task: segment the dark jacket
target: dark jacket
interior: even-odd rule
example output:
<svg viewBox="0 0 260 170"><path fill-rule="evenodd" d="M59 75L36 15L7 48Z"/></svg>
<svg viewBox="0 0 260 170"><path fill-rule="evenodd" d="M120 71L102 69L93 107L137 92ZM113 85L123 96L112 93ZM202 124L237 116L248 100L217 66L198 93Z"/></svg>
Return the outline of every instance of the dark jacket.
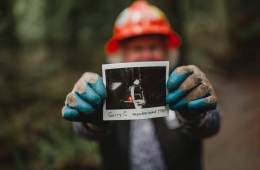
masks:
<svg viewBox="0 0 260 170"><path fill-rule="evenodd" d="M182 124L179 128L171 129L166 125L165 118L158 118L152 119L159 140L166 166L170 170L202 170L202 139L210 136L215 134L219 130L220 124L220 116L219 111L215 110L207 112L203 119L196 123L192 123L182 122ZM129 137L130 121L115 121L109 126L109 131L103 134L97 134L90 131L81 123L74 123L74 128L81 136L94 139L98 139L100 145L100 149L103 160L104 169L109 170L129 170Z"/></svg>

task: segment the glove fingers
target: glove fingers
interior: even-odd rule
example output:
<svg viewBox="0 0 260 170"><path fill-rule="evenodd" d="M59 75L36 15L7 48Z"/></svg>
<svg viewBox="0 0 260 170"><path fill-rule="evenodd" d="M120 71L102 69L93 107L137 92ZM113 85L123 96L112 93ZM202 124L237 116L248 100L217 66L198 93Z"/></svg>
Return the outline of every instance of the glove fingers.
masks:
<svg viewBox="0 0 260 170"><path fill-rule="evenodd" d="M179 109L187 107L187 106L189 102L188 100L184 98L184 99L181 100L175 104L169 104L169 108L172 110L179 110Z"/></svg>
<svg viewBox="0 0 260 170"><path fill-rule="evenodd" d="M67 120L74 121L79 121L80 117L80 115L78 111L77 110L65 105L62 109L62 117Z"/></svg>
<svg viewBox="0 0 260 170"><path fill-rule="evenodd" d="M106 94L106 90L103 82L101 77L98 74L94 73L87 72L83 74L83 75L75 85L73 91L75 91L84 92L86 89L86 84L88 84L101 98L101 99L105 98Z"/></svg>
<svg viewBox="0 0 260 170"><path fill-rule="evenodd" d="M201 81L202 81L200 77L199 77L194 74L193 74L187 78L180 86L178 89L170 93L166 98L166 102L169 103L173 104L176 103L182 98L189 92L193 89L197 87L199 84L200 86Z"/></svg>
<svg viewBox="0 0 260 170"><path fill-rule="evenodd" d="M211 93L211 91L210 87L203 83L202 83L191 91L190 92L185 98L189 101L191 101L205 97Z"/></svg>
<svg viewBox="0 0 260 170"><path fill-rule="evenodd" d="M210 95L212 96L208 96L208 97L195 100L192 101L188 103L188 109L195 110L206 110L215 109L217 104L217 100L216 96Z"/></svg>
<svg viewBox="0 0 260 170"><path fill-rule="evenodd" d="M94 115L95 117L95 114L91 114L102 108L100 107L105 96L105 87L102 81L102 79L98 74L94 73L87 72L82 75L82 77L78 80L73 89L71 93L68 94L66 98L65 105L62 110L62 114L63 118L73 121L83 121L87 119L88 119Z"/></svg>
<svg viewBox="0 0 260 170"><path fill-rule="evenodd" d="M77 110L77 111L87 115L94 112L96 110L91 105L82 99L81 98L77 93L69 93L69 95L67 96L65 104L66 104L72 108Z"/></svg>
<svg viewBox="0 0 260 170"><path fill-rule="evenodd" d="M88 83L92 89L102 98L100 99L104 99L106 96L106 90L105 86L101 77L99 77L95 83Z"/></svg>
<svg viewBox="0 0 260 170"><path fill-rule="evenodd" d="M185 91L181 89L178 89L173 92L168 94L166 98L166 103L170 104L174 104L178 102L178 100L180 100L184 95L185 97Z"/></svg>
<svg viewBox="0 0 260 170"><path fill-rule="evenodd" d="M84 73L83 75L75 85L73 91L74 92L78 94L81 98L90 104L94 106L97 106L101 104L106 95L105 92L105 87L103 83L102 79L98 74L87 72L88 73Z"/></svg>
<svg viewBox="0 0 260 170"><path fill-rule="evenodd" d="M102 102L102 100L100 96L91 88L89 84L85 83L81 86L85 86L83 87L79 88L78 89L76 85L75 92L75 94L76 92L78 96L90 104L94 106L99 106Z"/></svg>
<svg viewBox="0 0 260 170"><path fill-rule="evenodd" d="M172 91L178 88L185 80L191 73L192 75L192 70L186 69L181 69L184 67L178 67L177 69L172 72L167 82L167 87L169 91Z"/></svg>
<svg viewBox="0 0 260 170"><path fill-rule="evenodd" d="M191 101L198 99L200 99L208 95L209 93L210 95L210 88L204 84L201 84L188 93L187 96L176 103L175 104L171 104L169 105L172 110L177 110L182 108L187 107L188 103Z"/></svg>
<svg viewBox="0 0 260 170"><path fill-rule="evenodd" d="M79 122L86 121L87 119L87 117L86 116L75 109L70 107L66 105L62 108L62 117L67 120L71 121L75 121Z"/></svg>

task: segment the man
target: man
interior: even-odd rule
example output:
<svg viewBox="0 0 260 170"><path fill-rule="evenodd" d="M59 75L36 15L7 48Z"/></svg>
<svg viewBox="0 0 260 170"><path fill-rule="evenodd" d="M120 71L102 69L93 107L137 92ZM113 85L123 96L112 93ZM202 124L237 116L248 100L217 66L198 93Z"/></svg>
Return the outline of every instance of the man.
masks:
<svg viewBox="0 0 260 170"><path fill-rule="evenodd" d="M106 122L102 121L102 105L106 97L106 90L101 78L98 74L86 72L75 85L71 93L68 94L62 112L62 116L68 120L74 121L74 128L81 136L97 140L99 142L102 155L104 168L110 170L125 170L129 169L134 170L202 170L201 158L202 150L202 140L206 137L216 134L220 126L220 117L219 113L216 109L217 101L213 88L203 72L202 72L194 65L176 67L170 74L167 84L168 93L166 100L171 110L169 117L163 118L150 119L126 121L114 121ZM142 0L137 0L120 14L115 24L114 34L112 38L108 43L106 48L110 62L119 62L156 61L169 60L173 69L176 65L177 57L176 52L180 44L180 40L178 36L172 29L163 13L157 8Z"/></svg>
<svg viewBox="0 0 260 170"><path fill-rule="evenodd" d="M145 105L145 101L142 88L140 84L140 82L137 78L133 83L133 85L129 87L130 95L131 93L130 97L131 95L131 100L133 103L136 109L137 108L141 108Z"/></svg>

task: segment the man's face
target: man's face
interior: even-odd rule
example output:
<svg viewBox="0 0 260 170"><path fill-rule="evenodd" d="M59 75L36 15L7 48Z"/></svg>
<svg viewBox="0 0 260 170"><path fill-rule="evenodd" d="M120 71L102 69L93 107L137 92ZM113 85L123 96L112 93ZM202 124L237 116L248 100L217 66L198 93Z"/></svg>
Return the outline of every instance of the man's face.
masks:
<svg viewBox="0 0 260 170"><path fill-rule="evenodd" d="M166 40L164 40L158 37L151 37L147 36L145 37L138 37L130 40L123 44L122 47L123 58L125 62L129 62L148 61L158 61L167 60L168 58L168 48Z"/></svg>

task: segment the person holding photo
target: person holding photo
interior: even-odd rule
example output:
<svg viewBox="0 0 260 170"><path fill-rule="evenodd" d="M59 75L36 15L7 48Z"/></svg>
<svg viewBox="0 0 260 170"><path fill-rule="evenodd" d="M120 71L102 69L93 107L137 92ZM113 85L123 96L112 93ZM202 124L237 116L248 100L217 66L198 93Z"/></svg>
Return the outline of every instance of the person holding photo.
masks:
<svg viewBox="0 0 260 170"><path fill-rule="evenodd" d="M123 121L114 121L104 122L102 119L102 107L103 103L106 98L106 89L101 78L98 74L89 72L85 73L75 84L74 89L66 96L65 105L62 110L62 117L73 122L73 126L76 132L83 137L95 140L100 144L100 150L102 154L104 169L111 170L203 170L202 159L202 147L203 139L215 135L219 130L221 122L217 99L214 89L204 73L197 67L193 65L177 66L178 57L178 49L180 45L180 38L177 33L173 30L163 12L156 7L143 0L136 0L127 8L121 12L115 23L114 33L112 38L107 42L106 49L109 63L124 62L155 61L170 61L171 70L167 84L168 95L166 97L166 101L171 111L169 117L163 118ZM175 117L179 121L179 126L171 126Z"/></svg>

